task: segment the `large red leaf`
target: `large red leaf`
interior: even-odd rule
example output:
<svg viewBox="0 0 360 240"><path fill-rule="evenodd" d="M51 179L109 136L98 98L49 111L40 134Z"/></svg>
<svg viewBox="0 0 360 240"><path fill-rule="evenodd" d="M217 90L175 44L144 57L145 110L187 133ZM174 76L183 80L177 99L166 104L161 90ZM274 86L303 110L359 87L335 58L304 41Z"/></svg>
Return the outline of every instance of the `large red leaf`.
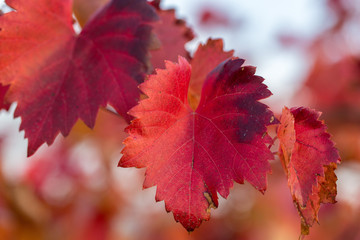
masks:
<svg viewBox="0 0 360 240"><path fill-rule="evenodd" d="M282 163L288 178L288 182L295 205L298 210L302 220L302 234L308 234L309 228L317 220L317 216L321 203L335 203L336 189L336 176L334 172L336 168L336 163L340 163L340 157L333 143L330 139L330 135L326 131L326 127L322 121L318 120L320 113L307 108L293 108L290 110L285 107L281 117L281 123L278 129L278 137L280 141L280 147L279 152Z"/></svg>
<svg viewBox="0 0 360 240"><path fill-rule="evenodd" d="M22 120L21 127L29 141L28 154L33 154L39 146L45 142L51 144L59 131L65 136L69 133L77 119L81 118L89 127L93 127L99 107L109 103L123 116L128 119L126 112L135 105L139 94L136 87L143 79L146 68L147 56L151 29L149 22L156 19L156 14L151 6L144 0L113 0L87 23L79 35L75 34L72 25L72 0L36 1L8 0L7 4L17 10L4 15L0 19L1 30L0 35L0 81L4 84L11 84L8 95L10 100L19 102L14 116L21 116Z"/></svg>
<svg viewBox="0 0 360 240"><path fill-rule="evenodd" d="M149 98L142 100L137 106L130 110L130 114L137 117L126 130L130 135L125 141L125 146L119 166L126 167L147 167L144 188L157 185L156 201L165 200L166 211L172 211L176 221L180 221L183 226L190 231L199 226L203 220L208 220L210 216L210 208L218 206L217 192L226 199L234 181L242 184L245 180L251 183L258 191L264 192L266 188L266 173L270 171L269 160L274 158L266 145L271 139L266 133L266 128L274 119L273 114L267 106L257 101L272 94L262 82L263 78L255 75L255 67L243 66L244 59L233 59L222 63L218 66L207 76L203 89L200 103L195 112L191 109L188 102L188 90L191 72L191 67L185 59L180 57L179 64L167 62L165 70L157 70L157 75L151 75L145 83L141 84L140 88Z"/></svg>

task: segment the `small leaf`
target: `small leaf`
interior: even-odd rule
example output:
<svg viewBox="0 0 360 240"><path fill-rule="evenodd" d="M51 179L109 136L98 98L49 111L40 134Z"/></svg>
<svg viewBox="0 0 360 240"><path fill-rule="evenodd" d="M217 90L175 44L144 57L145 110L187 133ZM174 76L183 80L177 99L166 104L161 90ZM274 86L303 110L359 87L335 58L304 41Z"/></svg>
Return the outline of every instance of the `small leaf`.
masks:
<svg viewBox="0 0 360 240"><path fill-rule="evenodd" d="M316 220L321 203L335 203L336 189L336 176L334 172L336 168L336 163L340 163L340 157L333 143L330 139L330 135L326 131L326 127L322 121L318 120L320 113L307 108L293 108L290 110L284 107L278 130L278 136L280 143L279 155L288 178L288 183L293 199L301 218L302 234L304 235L308 234L310 228Z"/></svg>

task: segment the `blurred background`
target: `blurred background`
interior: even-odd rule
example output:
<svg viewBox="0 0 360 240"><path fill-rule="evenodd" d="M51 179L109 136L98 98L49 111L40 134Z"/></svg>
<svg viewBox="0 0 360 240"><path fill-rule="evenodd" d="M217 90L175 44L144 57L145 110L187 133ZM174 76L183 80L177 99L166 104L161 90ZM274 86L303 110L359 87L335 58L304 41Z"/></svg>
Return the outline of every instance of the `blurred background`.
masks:
<svg viewBox="0 0 360 240"><path fill-rule="evenodd" d="M0 110L0 239L29 240L61 240L174 239L240 239L251 240L274 239L297 239L300 234L300 219L294 207L284 172L278 159L272 162L272 174L268 176L268 189L264 196L247 183L243 185L235 184L227 200L220 199L219 208L212 211L212 219L190 234L166 212L163 202L155 203L155 188L141 190L145 170L117 168L117 164L121 156L122 142L126 136L123 130L126 124L121 118L107 111L100 111L94 130L90 130L79 121L66 139L59 136L51 147L44 146L32 157L26 158L27 143L23 132L19 132L20 119L13 119L12 115L16 106L12 105L8 111ZM336 171L338 178L338 203L333 205L323 205L319 214L319 223L313 226L307 239L360 239L360 202L360 82L360 0L272 0L224 0L220 1L210 0L163 0L160 5L164 9L175 9L176 18L185 20L188 27L192 29L194 36L188 33L186 47L191 56L200 43L205 43L208 38L223 38L225 50L235 49L235 56L246 59L246 63L257 67L257 74L263 77L273 94L266 102L276 114L280 114L283 106L307 106L323 112L322 119L326 122L342 158L342 163ZM11 10L0 0L2 12ZM269 129L270 133L275 134L275 129Z"/></svg>

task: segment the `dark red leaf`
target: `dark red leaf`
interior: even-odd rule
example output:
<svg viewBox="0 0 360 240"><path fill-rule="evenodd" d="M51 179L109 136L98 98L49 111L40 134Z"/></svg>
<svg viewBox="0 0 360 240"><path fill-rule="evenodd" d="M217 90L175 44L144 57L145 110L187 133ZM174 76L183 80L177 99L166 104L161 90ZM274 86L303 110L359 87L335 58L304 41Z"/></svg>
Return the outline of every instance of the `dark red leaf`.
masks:
<svg viewBox="0 0 360 240"><path fill-rule="evenodd" d="M7 4L16 10L0 17L0 26L2 30L0 34L0 64L1 84L11 84L8 95L10 100L19 102L14 116L21 116L22 120L20 128L25 130L25 137L29 139L28 155L33 154L39 146L46 142L51 145L59 131L66 137L79 117L90 127L93 127L99 107L109 103L124 117L129 119L126 113L128 109L135 105L138 97L137 84L143 80L146 69L147 57L151 31L150 22L157 18L153 8L144 0L113 0L88 22L78 36L74 32L72 24L72 1L68 0L40 1L7 0Z"/></svg>
<svg viewBox="0 0 360 240"><path fill-rule="evenodd" d="M191 67L185 59L180 57L179 64L167 62L165 70L157 70L157 75L151 75L147 81L139 86L149 98L143 100L129 112L136 118L126 130L130 135L125 141L125 145L119 167L147 167L144 188L157 186L156 201L165 200L166 211L172 211L176 221L180 221L183 226L190 232L200 225L202 221L210 219L210 208L218 207L218 200L217 191L223 198L227 197L234 181L242 184L245 180L251 183L259 191L264 192L267 184L266 175L271 169L268 161L274 157L266 145L272 140L266 133L266 126L271 124L274 119L273 114L267 106L257 101L272 94L262 82L263 78L255 75L255 67L243 66L244 60L240 59L234 59L220 64L207 76L203 89L200 103L195 112L191 109L188 102L188 90L191 73Z"/></svg>

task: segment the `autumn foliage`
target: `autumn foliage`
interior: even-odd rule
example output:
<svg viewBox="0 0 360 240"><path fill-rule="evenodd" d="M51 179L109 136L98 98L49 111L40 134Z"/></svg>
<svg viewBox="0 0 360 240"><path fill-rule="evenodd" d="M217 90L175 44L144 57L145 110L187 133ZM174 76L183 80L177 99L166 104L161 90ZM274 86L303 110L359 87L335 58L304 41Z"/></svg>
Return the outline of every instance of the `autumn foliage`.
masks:
<svg viewBox="0 0 360 240"><path fill-rule="evenodd" d="M43 1L35 2L27 1L8 1L8 5L18 10L4 15L0 20L2 30L0 38L2 42L1 49L1 72L3 85L12 84L7 94L7 101L18 103L15 115L22 118L21 130L25 130L25 136L29 139L28 155L32 155L40 145L45 142L51 145L59 131L66 137L78 118L82 119L89 127L93 128L99 107L104 106L108 103L114 107L119 114L128 119L126 113L129 108L135 105L139 95L136 85L142 81L147 69L147 53L150 40L150 29L149 23L157 18L154 10L145 1L113 1L105 7L93 18L86 24L79 35L75 33L72 24L72 1Z"/></svg>
<svg viewBox="0 0 360 240"><path fill-rule="evenodd" d="M248 184L266 196L269 175L273 171L278 175L278 165L283 167L281 178L286 178L292 200L299 217L301 237L309 234L314 223L323 221L318 214L323 203L336 203L337 188L335 171L340 161L340 156L321 116L321 109L338 111L344 104L349 109L355 108L354 99L358 99L357 89L349 91L360 71L358 57L345 57L336 64L321 62L321 51L305 84L319 99L308 105L321 108L317 110L307 107L284 107L281 114L264 103L272 94L264 82L264 78L256 74L256 68L248 65L231 50L225 52L223 40L210 38L191 54L183 46L194 37L193 31L175 16L175 10L162 10L160 1L132 0L91 1L53 0L26 1L22 0L7 0L6 4L15 10L0 16L0 108L6 110L16 103L15 117L21 117L20 130L24 130L28 144L27 151L32 163L25 173L21 184L13 188L1 173L0 207L5 205L16 219L26 220L26 227L20 239L44 239L54 227L49 222L56 222L66 233L66 239L112 239L110 229L117 212L125 211L121 207L127 198L117 191L111 173L117 166L110 163L114 152L123 154L117 165L123 168L145 168L144 188L156 187L155 200L164 202L165 208L190 233L210 218L212 211L220 206L219 196L227 200L235 183ZM87 171L72 162L80 157L72 156L73 146L87 138L94 139L100 160ZM27 212L15 192L18 187L41 214L36 220L35 213ZM337 88L321 91L330 77L339 79ZM48 146L48 155L36 152L45 142ZM202 22L216 14L207 9ZM317 39L315 46L323 45L326 39ZM61 185L55 195L49 190L55 187ZM102 186L90 184L100 178ZM87 211L86 216L79 213L82 206ZM79 24L81 32L74 30L74 23ZM339 25L327 34L336 34ZM65 139L54 141L60 133ZM16 222L14 229L24 226ZM72 223L77 230L71 231ZM226 18L221 24L227 24Z"/></svg>
<svg viewBox="0 0 360 240"><path fill-rule="evenodd" d="M303 108L294 108L290 110L285 107L281 117L281 123L278 129L278 135L280 142L280 147L279 152L282 163L288 178L288 182L293 199L302 219L302 230L303 234L308 234L309 228L317 219L317 215L321 204L326 202L335 203L336 191L336 175L333 173L336 168L336 164L340 162L340 158L338 153L330 139L330 135L326 131L324 123L318 120L320 114L314 110Z"/></svg>
<svg viewBox="0 0 360 240"><path fill-rule="evenodd" d="M229 188L233 186L233 181L240 183L249 182L257 189L264 192L266 188L266 173L270 171L268 160L274 159L266 144L272 140L266 135L266 126L274 122L273 113L263 104L257 101L271 95L270 91L265 86L261 77L254 75L254 67L241 67L245 60L239 59L233 59L225 61L208 74L204 83L200 103L194 112L188 101L188 92L191 73L191 67L185 59L179 57L179 64L167 62L165 70L157 70L156 75L151 75L147 81L140 85L140 89L149 97L130 110L130 114L136 118L126 130L131 136L124 141L125 146L119 165L123 167L147 167L146 176L144 187L157 186L156 201L165 200L166 211L172 211L176 221L180 221L187 230L191 231L200 226L201 221L210 219L210 208L216 208L218 204L217 191L225 199L229 194Z"/></svg>

